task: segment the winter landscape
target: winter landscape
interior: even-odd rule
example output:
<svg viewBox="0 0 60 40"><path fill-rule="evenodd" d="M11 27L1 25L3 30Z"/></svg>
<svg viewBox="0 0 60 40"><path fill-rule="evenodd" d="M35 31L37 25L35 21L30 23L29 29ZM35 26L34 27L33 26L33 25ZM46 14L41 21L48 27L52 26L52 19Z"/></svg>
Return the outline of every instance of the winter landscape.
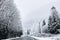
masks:
<svg viewBox="0 0 60 40"><path fill-rule="evenodd" d="M0 0L0 40L60 40L60 0Z"/></svg>

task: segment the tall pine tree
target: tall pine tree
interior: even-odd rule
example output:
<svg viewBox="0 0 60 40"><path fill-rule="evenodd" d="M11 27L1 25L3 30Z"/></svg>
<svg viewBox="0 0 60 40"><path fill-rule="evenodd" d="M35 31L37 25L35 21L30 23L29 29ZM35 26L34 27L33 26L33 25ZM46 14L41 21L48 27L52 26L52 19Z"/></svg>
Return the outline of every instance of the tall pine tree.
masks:
<svg viewBox="0 0 60 40"><path fill-rule="evenodd" d="M48 30L50 33L55 34L59 33L57 29L60 28L60 19L58 15L58 12L57 12L55 7L52 7L51 10L51 16L49 17L48 26Z"/></svg>

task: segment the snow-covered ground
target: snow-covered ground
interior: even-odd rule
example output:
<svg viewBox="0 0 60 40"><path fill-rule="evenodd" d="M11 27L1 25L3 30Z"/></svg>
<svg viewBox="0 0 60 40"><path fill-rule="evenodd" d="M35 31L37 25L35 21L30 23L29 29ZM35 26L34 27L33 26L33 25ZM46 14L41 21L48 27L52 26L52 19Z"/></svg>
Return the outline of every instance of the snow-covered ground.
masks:
<svg viewBox="0 0 60 40"><path fill-rule="evenodd" d="M31 36L31 37L36 39L39 40L60 40L60 37L39 37Z"/></svg>
<svg viewBox="0 0 60 40"><path fill-rule="evenodd" d="M30 36L30 35L22 37L19 37L7 39L5 40L60 40L60 34L57 35L53 36L55 37L42 37Z"/></svg>

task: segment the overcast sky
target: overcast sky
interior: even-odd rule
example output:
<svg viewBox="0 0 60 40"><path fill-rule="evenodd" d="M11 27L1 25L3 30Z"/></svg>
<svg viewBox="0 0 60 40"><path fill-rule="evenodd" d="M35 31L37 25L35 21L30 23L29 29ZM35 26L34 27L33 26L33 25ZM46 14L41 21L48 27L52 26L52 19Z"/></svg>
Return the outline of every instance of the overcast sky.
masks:
<svg viewBox="0 0 60 40"><path fill-rule="evenodd" d="M31 26L35 23L39 23L38 22L44 19L47 19L50 14L50 10L52 6L55 6L59 13L60 11L60 0L14 0L14 2L15 2L18 9L20 13L22 22L24 27L28 27L26 26L33 27Z"/></svg>

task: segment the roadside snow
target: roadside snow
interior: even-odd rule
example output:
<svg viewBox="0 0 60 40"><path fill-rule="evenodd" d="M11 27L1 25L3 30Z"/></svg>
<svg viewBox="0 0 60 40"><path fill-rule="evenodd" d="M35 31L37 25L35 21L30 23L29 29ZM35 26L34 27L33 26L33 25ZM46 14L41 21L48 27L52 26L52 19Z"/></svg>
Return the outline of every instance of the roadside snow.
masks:
<svg viewBox="0 0 60 40"><path fill-rule="evenodd" d="M31 36L31 37L36 39L39 40L60 40L60 37L39 37Z"/></svg>

